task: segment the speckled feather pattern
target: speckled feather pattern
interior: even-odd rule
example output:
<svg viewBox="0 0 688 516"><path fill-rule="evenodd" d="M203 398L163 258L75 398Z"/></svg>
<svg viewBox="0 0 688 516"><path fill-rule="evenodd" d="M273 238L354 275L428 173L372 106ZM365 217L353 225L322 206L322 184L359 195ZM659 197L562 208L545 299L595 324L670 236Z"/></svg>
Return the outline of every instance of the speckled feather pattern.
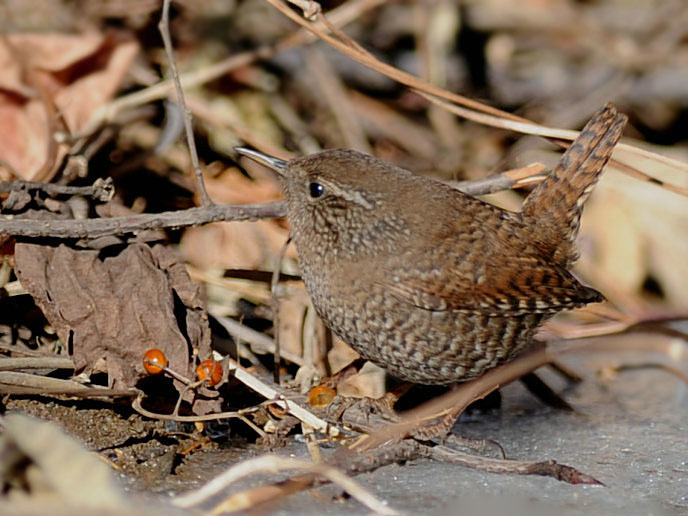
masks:
<svg viewBox="0 0 688 516"><path fill-rule="evenodd" d="M574 242L583 204L597 180L621 134L626 118L607 105L588 123L577 140L569 148L550 177L530 194L521 213L502 210L440 183L353 151L338 150L326 151L289 162L282 178L291 226L306 287L320 316L328 326L362 355L402 379L421 384L445 384L468 380L515 356L529 344L539 325L557 312L604 299L596 290L582 285L567 269L576 257ZM326 194L316 199L309 197L309 185L314 182L323 186Z"/></svg>

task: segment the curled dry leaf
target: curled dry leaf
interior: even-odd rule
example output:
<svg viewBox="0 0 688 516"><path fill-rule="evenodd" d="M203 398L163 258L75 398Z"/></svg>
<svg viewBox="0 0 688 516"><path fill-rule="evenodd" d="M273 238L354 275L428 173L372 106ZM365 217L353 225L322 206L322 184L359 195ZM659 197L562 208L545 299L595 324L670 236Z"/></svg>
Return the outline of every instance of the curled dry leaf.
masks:
<svg viewBox="0 0 688 516"><path fill-rule="evenodd" d="M117 33L77 35L49 34L10 34L0 39L0 108L0 158L24 179L46 181L51 178L68 148L53 141L55 130L64 130L73 134L82 130L95 111L113 97L138 50L138 43ZM0 167L0 180L10 179L10 171Z"/></svg>
<svg viewBox="0 0 688 516"><path fill-rule="evenodd" d="M63 244L57 247L19 242L16 246L16 272L23 286L33 297L72 355L76 373L91 373L97 365L107 372L111 387L132 387L146 374L141 357L151 348L159 348L165 355L171 368L190 379L194 376L191 358L192 348L202 357L210 355L210 334L208 320L197 285L192 283L184 266L173 251L161 245L132 244L114 256L104 255L94 250L75 250Z"/></svg>

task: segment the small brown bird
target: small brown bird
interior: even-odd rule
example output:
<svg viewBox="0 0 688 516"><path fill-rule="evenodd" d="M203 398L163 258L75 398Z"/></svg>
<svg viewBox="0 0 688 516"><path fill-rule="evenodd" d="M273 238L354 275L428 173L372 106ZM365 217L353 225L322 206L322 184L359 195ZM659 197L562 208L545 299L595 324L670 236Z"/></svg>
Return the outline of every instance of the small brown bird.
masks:
<svg viewBox="0 0 688 516"><path fill-rule="evenodd" d="M434 180L410 172L364 154L348 150L328 150L287 162L243 147L235 150L277 171L284 189L292 235L298 251L303 280L319 315L332 330L362 355L403 380L424 384L448 384L472 379L521 352L529 343L539 325L560 311L604 300L599 292L583 285L567 270L577 257L574 244L582 208L620 136L627 119L609 105L598 112L564 154L552 173L526 197L521 213L500 209Z"/></svg>

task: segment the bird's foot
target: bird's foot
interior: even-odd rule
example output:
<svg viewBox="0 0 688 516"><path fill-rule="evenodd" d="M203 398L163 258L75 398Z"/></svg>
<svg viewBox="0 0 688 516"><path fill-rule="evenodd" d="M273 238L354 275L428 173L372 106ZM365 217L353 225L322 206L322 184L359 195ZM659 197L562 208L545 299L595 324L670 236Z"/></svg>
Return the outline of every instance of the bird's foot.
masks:
<svg viewBox="0 0 688 516"><path fill-rule="evenodd" d="M467 448L478 454L482 454L490 447L496 449L497 453L501 459L506 459L506 454L504 449L499 442L489 439L483 439L451 434L445 438L443 444Z"/></svg>
<svg viewBox="0 0 688 516"><path fill-rule="evenodd" d="M497 442L493 440L476 438L453 434L452 430L458 418L455 414L450 413L438 419L433 420L415 428L410 434L412 438L422 441L435 441L443 445L451 445L470 449L476 453L482 454L489 447L496 448L498 455L503 459L507 457L502 446Z"/></svg>

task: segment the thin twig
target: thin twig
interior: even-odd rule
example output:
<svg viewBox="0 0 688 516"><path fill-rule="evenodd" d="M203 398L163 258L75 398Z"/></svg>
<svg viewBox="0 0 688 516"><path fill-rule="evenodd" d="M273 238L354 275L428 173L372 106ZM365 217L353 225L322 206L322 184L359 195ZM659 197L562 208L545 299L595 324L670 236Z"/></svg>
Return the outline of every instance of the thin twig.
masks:
<svg viewBox="0 0 688 516"><path fill-rule="evenodd" d="M306 60L307 72L311 76L318 94L327 105L342 135L344 146L368 154L372 153L365 130L360 122L338 74L331 64L317 47L307 47Z"/></svg>
<svg viewBox="0 0 688 516"><path fill-rule="evenodd" d="M632 371L639 369L659 369L673 375L684 383L688 385L688 375L678 368L668 364L663 364L660 362L646 362L642 364L628 364L616 366L612 369L617 372Z"/></svg>
<svg viewBox="0 0 688 516"><path fill-rule="evenodd" d="M505 459L499 459L464 453L439 445L430 448L430 457L439 462L445 462L484 471L501 474L539 475L552 477L571 484L605 485L593 477L583 473L572 467L560 464L553 460L536 462L532 461L520 461Z"/></svg>
<svg viewBox="0 0 688 516"><path fill-rule="evenodd" d="M470 195L479 196L505 190L522 188L532 186L542 181L547 177L545 173L546 167L540 163L534 163L529 165L497 174L481 179L468 181L452 182L448 184Z"/></svg>
<svg viewBox="0 0 688 516"><path fill-rule="evenodd" d="M433 95L417 91L422 97L456 115L484 125L511 130L519 133L550 138L555 143L559 144L561 140L575 140L580 133L574 130L560 129L540 125L524 119L514 120L505 120L499 116L481 113L445 101ZM618 160L618 152L616 157L609 162L621 171L636 178L655 183L670 191L681 195L688 196L688 188L683 187L666 182L651 176L629 165ZM638 156L653 159L662 163L680 170L688 170L688 164L675 159L622 142L618 142L615 148Z"/></svg>
<svg viewBox="0 0 688 516"><path fill-rule="evenodd" d="M375 135L376 139L388 139L399 145L411 155L431 162L437 158L439 147L438 134L426 126L422 122L411 119L404 113L389 105L382 100L374 99L355 90L349 90L348 95L351 105L359 118L363 120L369 134ZM449 147L455 147L459 139L454 139Z"/></svg>
<svg viewBox="0 0 688 516"><path fill-rule="evenodd" d="M230 318L213 313L212 314L233 338L242 340L259 349L256 352L268 353L275 354L275 344L273 339L266 335L240 323ZM290 352L286 350L282 350L280 354L282 357L297 365L303 365L304 361L300 355Z"/></svg>
<svg viewBox="0 0 688 516"><path fill-rule="evenodd" d="M267 271L255 269L226 269L222 277L228 279L247 280L255 282L271 283L273 277L274 271ZM278 282L288 282L301 281L301 276L297 275L289 274L279 272Z"/></svg>
<svg viewBox="0 0 688 516"><path fill-rule="evenodd" d="M234 55L205 67L180 75L180 81L183 87L188 88L196 87L219 78L233 70L249 65L259 59L267 59L281 51L314 41L318 38L304 29L300 29L285 37L274 45L265 45L253 50ZM81 135L89 135L96 131L99 127L116 119L121 112L167 97L174 87L173 83L169 78L151 86L117 98L97 109L93 114L89 122ZM361 14L382 5L386 0L350 0L329 12L329 20L336 25L345 25L359 18Z"/></svg>
<svg viewBox="0 0 688 516"><path fill-rule="evenodd" d="M272 401L268 401L256 406L250 407L236 411L222 412L202 415L182 416L174 413L168 414L163 414L150 411L142 407L141 402L145 393L141 392L132 402L131 406L134 411L148 418L166 421L187 422L185 423L194 422L212 421L221 419L238 418L243 419L245 415L253 413L260 409L262 406L277 403Z"/></svg>
<svg viewBox="0 0 688 516"><path fill-rule="evenodd" d="M134 396L138 393L133 389L110 389L84 385L75 381L13 371L0 371L0 393L9 394L65 395L83 397L111 397Z"/></svg>
<svg viewBox="0 0 688 516"><path fill-rule="evenodd" d="M189 152L194 169L196 177L197 184L202 201L202 205L205 207L213 206L213 202L209 196L206 189L196 147L195 140L193 133L191 114L186 105L177 67L169 30L169 12L170 0L164 0L161 18L158 27L163 39L165 50L167 54L179 104L180 104L184 114L184 124Z"/></svg>
<svg viewBox="0 0 688 516"><path fill-rule="evenodd" d="M644 314L640 313L628 314L606 309L602 306L598 307L589 306L584 309L585 312L599 315L612 319L584 325L550 321L543 327L547 338L551 336L568 340L583 339L593 337L599 337L635 331L649 330L653 332L668 334L685 339L687 334L663 325L663 323L688 320L688 314L686 310Z"/></svg>
<svg viewBox="0 0 688 516"><path fill-rule="evenodd" d="M647 363L619 365L613 368L615 371L620 372L632 370L647 369L651 368L655 369L659 369L671 374L686 384L688 384L688 375L678 368L668 364L652 362Z"/></svg>
<svg viewBox="0 0 688 516"><path fill-rule="evenodd" d="M37 356L35 357L18 357L0 358L0 371L13 371L31 369L74 369L74 365L72 359L67 357L49 356Z"/></svg>

